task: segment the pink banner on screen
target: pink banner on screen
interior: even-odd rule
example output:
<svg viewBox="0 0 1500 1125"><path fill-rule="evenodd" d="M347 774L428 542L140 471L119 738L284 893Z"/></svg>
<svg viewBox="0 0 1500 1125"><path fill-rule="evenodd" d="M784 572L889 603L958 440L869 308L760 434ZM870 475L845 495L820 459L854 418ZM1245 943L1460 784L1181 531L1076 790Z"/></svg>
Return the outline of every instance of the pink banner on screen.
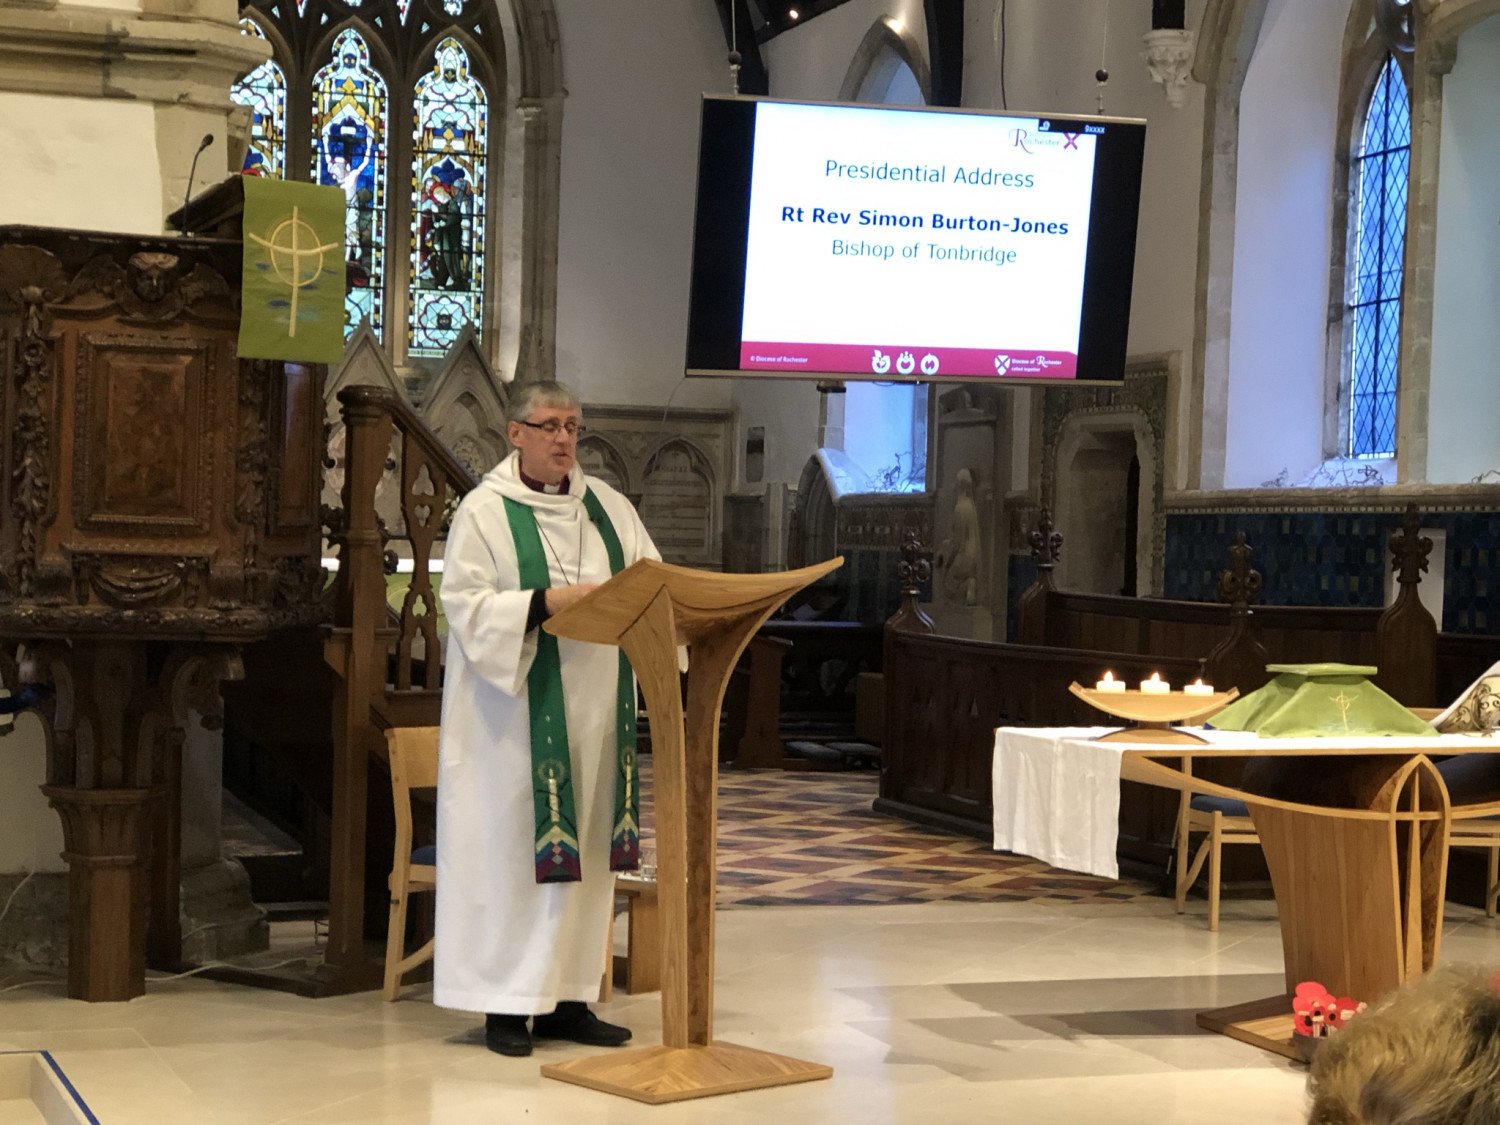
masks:
<svg viewBox="0 0 1500 1125"><path fill-rule="evenodd" d="M740 364L742 370L863 374L869 376L894 378L1045 378L1068 379L1076 377L1077 355L1069 352L934 347L742 342Z"/></svg>

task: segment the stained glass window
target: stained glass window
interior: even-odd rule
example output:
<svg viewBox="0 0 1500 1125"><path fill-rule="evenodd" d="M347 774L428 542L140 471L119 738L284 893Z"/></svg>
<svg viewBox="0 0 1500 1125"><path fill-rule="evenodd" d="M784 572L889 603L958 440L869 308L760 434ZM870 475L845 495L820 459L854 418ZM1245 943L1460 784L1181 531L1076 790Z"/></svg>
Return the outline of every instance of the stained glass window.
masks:
<svg viewBox="0 0 1500 1125"><path fill-rule="evenodd" d="M436 47L432 69L417 82L414 97L411 299L408 327L409 353L420 356L443 356L467 321L481 327L484 261L487 125L487 100L483 88L469 74L469 56L455 38L446 38Z"/></svg>
<svg viewBox="0 0 1500 1125"><path fill-rule="evenodd" d="M348 28L337 35L332 48L332 60L313 76L312 171L317 183L340 187L346 198L346 268L348 280L345 333L346 337L366 318L378 339L383 339L384 286L384 253L386 237L386 214L388 95L386 83L371 65L369 47L358 32Z"/></svg>
<svg viewBox="0 0 1500 1125"><path fill-rule="evenodd" d="M273 61L268 60L257 67L231 88L231 99L250 108L252 115L250 141L243 168L244 174L280 178L285 177L286 143L287 87L284 71ZM266 40L265 32L251 19L240 19L239 24L242 33Z"/></svg>
<svg viewBox="0 0 1500 1125"><path fill-rule="evenodd" d="M1397 399L1405 231L1411 131L1408 89L1395 60L1388 57L1374 87L1359 148L1350 164L1356 190L1354 211L1355 273L1350 289L1352 357L1350 374L1348 452L1357 457L1389 457L1395 454Z"/></svg>

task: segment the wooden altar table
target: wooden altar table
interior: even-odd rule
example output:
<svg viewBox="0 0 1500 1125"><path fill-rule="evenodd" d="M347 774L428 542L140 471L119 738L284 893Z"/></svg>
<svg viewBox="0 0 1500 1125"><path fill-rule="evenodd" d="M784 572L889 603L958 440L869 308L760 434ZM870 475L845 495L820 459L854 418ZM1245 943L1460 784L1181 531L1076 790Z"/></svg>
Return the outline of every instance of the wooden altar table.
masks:
<svg viewBox="0 0 1500 1125"><path fill-rule="evenodd" d="M1243 800L1249 807L1270 871L1281 924L1287 981L1286 995L1198 1015L1199 1025L1289 1057L1297 1057L1291 1044L1291 995L1299 981L1318 980L1336 994L1370 1002L1426 971L1436 962L1441 936L1450 821L1500 814L1500 801L1454 806L1433 759L1462 754L1500 753L1500 742L1461 734L1424 738L1341 738L1265 739L1244 732L1202 731L1207 744L1098 743L1091 736L1106 729L999 728L994 759L996 846L1015 841L1029 855L1048 851L1045 830L1063 823L1036 824L1064 812L1073 822L1068 839L1100 839L1112 833L1107 786L1125 780ZM1216 784L1184 772L1184 762L1213 757L1251 758L1239 789ZM1107 867L1097 862L1100 849L1066 849L1065 842L1050 849L1079 857L1074 868L1113 877L1113 858ZM1030 798L1029 810L1018 811L1017 782ZM1081 774L1093 777L1087 785L1052 783ZM1109 771L1118 760L1118 780Z"/></svg>

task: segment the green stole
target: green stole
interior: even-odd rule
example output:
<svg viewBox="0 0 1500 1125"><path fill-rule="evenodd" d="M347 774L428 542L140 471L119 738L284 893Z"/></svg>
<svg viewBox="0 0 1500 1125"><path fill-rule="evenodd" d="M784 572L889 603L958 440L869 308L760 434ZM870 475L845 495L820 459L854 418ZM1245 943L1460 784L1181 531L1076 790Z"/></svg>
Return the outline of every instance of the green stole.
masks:
<svg viewBox="0 0 1500 1125"><path fill-rule="evenodd" d="M535 823L535 876L538 883L580 881L581 867L558 638L540 627L537 631L537 651L527 678ZM636 690L632 669L623 649L620 653L616 695L617 773L610 867L613 871L636 870L639 860L639 803L636 749ZM535 515L530 506L506 497L504 503L516 551L520 586L524 590L549 589L550 576ZM612 575L624 569L623 549L611 520L592 490L585 490L582 503L604 542Z"/></svg>

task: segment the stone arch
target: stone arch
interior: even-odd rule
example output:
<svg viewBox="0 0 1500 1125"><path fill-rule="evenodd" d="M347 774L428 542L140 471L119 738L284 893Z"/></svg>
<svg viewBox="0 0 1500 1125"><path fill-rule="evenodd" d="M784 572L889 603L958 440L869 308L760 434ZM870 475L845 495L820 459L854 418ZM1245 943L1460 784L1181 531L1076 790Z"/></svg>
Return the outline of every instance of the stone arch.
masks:
<svg viewBox="0 0 1500 1125"><path fill-rule="evenodd" d="M623 494L633 495L635 491L626 459L615 445L607 438L597 434L586 434L578 441L577 454L578 463L586 473L602 480Z"/></svg>
<svg viewBox="0 0 1500 1125"><path fill-rule="evenodd" d="M504 140L491 150L502 154L506 173L502 198L495 201L496 288L491 322L496 326L489 349L497 370L522 381L554 378L556 366L557 259L564 78L559 25L554 0L494 0L503 32L506 86L505 113L491 118Z"/></svg>
<svg viewBox="0 0 1500 1125"><path fill-rule="evenodd" d="M884 101L888 89L900 65L904 63L913 73L925 104L931 104L931 86L930 67L919 43L904 23L887 16L873 22L856 50L838 94L839 101L878 103Z"/></svg>
<svg viewBox="0 0 1500 1125"><path fill-rule="evenodd" d="M809 565L835 557L837 553L837 509L835 495L822 459L815 455L808 460L799 480L793 515L789 565L796 567Z"/></svg>
<svg viewBox="0 0 1500 1125"><path fill-rule="evenodd" d="M1120 409L1073 413L1063 421L1054 456L1052 503L1055 525L1066 543L1055 576L1059 588L1081 592L1131 596L1151 593L1154 576L1154 529L1159 515L1160 449L1145 411L1134 406ZM1138 465L1134 513L1128 512L1125 505L1132 458ZM1126 542L1124 531L1133 522L1135 526L1134 542ZM1134 571L1134 588L1125 589L1127 575Z"/></svg>
<svg viewBox="0 0 1500 1125"><path fill-rule="evenodd" d="M1343 438L1348 429L1348 402L1345 394L1352 342L1345 310L1356 249L1351 234L1351 157L1362 131L1373 88L1386 57L1393 50L1377 26L1376 14L1380 0L1353 0L1344 34L1335 139L1328 305L1328 332L1325 350L1323 447L1325 457L1337 457L1347 452ZM1411 55L1394 52L1409 87L1412 75Z"/></svg>
<svg viewBox="0 0 1500 1125"><path fill-rule="evenodd" d="M716 565L719 559L718 542L717 488L712 461L694 442L678 437L664 442L650 455L641 478L639 508L642 519L665 560L690 565Z"/></svg>
<svg viewBox="0 0 1500 1125"><path fill-rule="evenodd" d="M1270 0L1209 0L1201 24L1193 76L1205 84L1204 175L1200 193L1195 343L1189 399L1203 404L1188 420L1189 487L1210 489L1224 486L1224 452L1228 430L1229 354L1239 160L1240 97ZM1433 297L1431 280L1436 270L1436 222L1443 80L1454 64L1459 37L1478 23L1500 13L1500 0L1440 0L1422 7L1410 72L1413 129L1409 194L1399 402L1398 479L1415 484L1425 479L1428 441L1427 407L1431 384ZM1350 6L1371 11L1364 0Z"/></svg>

